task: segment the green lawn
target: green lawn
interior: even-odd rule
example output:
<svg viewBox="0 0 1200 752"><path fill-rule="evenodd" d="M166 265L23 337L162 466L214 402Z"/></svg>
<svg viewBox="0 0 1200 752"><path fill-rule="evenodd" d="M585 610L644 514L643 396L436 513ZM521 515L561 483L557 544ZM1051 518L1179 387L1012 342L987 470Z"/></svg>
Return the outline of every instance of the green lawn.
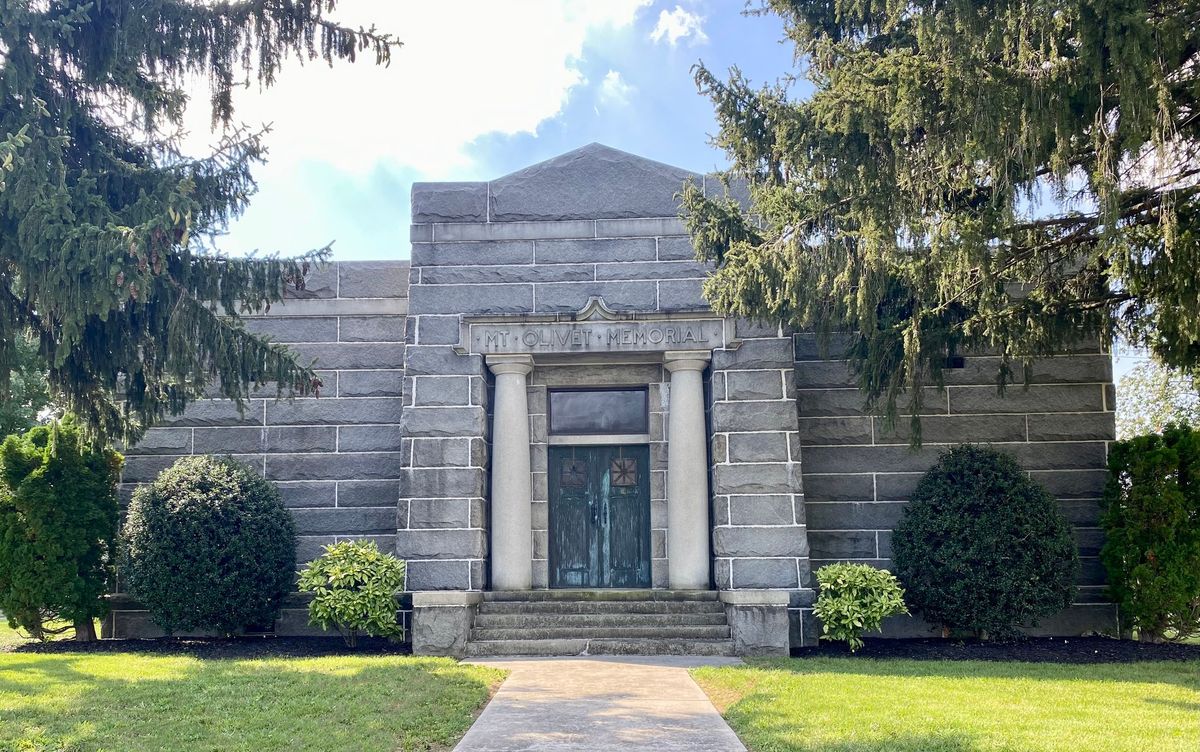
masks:
<svg viewBox="0 0 1200 752"><path fill-rule="evenodd" d="M752 752L785 751L857 752L900 750L915 752L1042 751L1200 750L1200 662L1088 665L888 660L878 661L826 658L756 661L746 666L697 668L692 673Z"/></svg>
<svg viewBox="0 0 1200 752"><path fill-rule="evenodd" d="M0 752L51 752L117 750L225 751L310 750L436 750L449 748L463 734L503 674L498 671L442 659L395 656L344 656L298 659L208 660L185 656L155 656L131 653L67 653L45 654L5 652L0 647ZM0 626L0 644L14 642L12 633Z"/></svg>

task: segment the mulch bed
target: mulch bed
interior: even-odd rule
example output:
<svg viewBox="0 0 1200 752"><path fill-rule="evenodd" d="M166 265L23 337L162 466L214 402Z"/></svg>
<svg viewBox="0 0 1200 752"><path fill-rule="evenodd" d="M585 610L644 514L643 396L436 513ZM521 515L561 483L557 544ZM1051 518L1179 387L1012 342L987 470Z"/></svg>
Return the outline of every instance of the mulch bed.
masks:
<svg viewBox="0 0 1200 752"><path fill-rule="evenodd" d="M1041 662L1079 664L1151 661L1200 661L1200 644L1157 644L1100 637L1053 638L1029 638L1021 641L1000 643L943 639L867 639L864 647L852 655L844 644L824 643L817 647L794 649L791 654L796 657L850 657L864 659L959 660ZM193 656L198 658L233 659L346 655L405 655L411 653L410 645L379 638L360 638L355 649L348 648L338 637L239 637L235 638L172 638L101 640L90 643L61 640L42 643L32 642L0 647L0 651L31 653L128 653Z"/></svg>
<svg viewBox="0 0 1200 752"><path fill-rule="evenodd" d="M310 657L344 655L404 655L412 653L409 645L389 641L383 638L360 637L355 648L348 648L340 637L255 637L217 638L177 638L148 639L110 639L81 644L72 640L60 640L41 643L31 642L7 646L7 651L24 653L133 653L159 655L184 655L209 659L240 659L282 657ZM6 650L6 646L0 646L0 651Z"/></svg>
<svg viewBox="0 0 1200 752"><path fill-rule="evenodd" d="M849 657L869 659L1008 661L1081 664L1138 662L1143 661L1200 661L1200 644L1158 644L1093 636L1089 637L1041 637L1012 642L983 642L972 640L934 639L867 639L863 648L852 655L844 644L829 644L792 650L792 655L798 657Z"/></svg>

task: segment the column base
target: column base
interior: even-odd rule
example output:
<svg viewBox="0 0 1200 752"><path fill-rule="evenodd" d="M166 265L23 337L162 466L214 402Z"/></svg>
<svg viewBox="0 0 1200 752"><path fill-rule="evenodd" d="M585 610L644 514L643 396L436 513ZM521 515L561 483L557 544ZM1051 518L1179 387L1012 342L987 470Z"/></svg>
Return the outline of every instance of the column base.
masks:
<svg viewBox="0 0 1200 752"><path fill-rule="evenodd" d="M728 590L720 592L720 599L725 606L726 615L731 631L735 654L742 656L786 656L790 655L789 617L788 613L789 595L788 591L754 590Z"/></svg>
<svg viewBox="0 0 1200 752"><path fill-rule="evenodd" d="M467 641L478 605L482 599L482 593L478 591L424 591L413 593L412 642L413 654L458 657L465 656Z"/></svg>

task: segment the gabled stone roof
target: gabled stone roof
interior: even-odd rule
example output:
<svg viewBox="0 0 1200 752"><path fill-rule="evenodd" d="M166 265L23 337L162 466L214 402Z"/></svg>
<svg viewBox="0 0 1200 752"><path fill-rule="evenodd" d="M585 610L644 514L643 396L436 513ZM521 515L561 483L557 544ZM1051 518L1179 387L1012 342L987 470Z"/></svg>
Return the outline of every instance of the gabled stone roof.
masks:
<svg viewBox="0 0 1200 752"><path fill-rule="evenodd" d="M672 217L678 215L678 204L674 196L690 176L700 182L699 174L594 143L507 175L491 182L492 221L603 219L646 217Z"/></svg>
<svg viewBox="0 0 1200 752"><path fill-rule="evenodd" d="M678 216L678 202L675 196L689 177L701 183L704 176L596 143L592 143L489 182L457 183L418 183L413 186L412 199L413 222L500 222L611 219Z"/></svg>

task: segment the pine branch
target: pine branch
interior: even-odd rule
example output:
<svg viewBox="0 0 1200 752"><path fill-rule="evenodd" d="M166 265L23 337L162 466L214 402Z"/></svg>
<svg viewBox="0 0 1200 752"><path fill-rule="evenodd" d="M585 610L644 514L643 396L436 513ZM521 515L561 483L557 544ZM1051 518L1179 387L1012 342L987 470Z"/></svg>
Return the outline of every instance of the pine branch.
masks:
<svg viewBox="0 0 1200 752"><path fill-rule="evenodd" d="M53 3L9 3L0 15L0 80L0 135L0 147L0 313L0 388L7 385L8 369L16 360L15 336L27 327L34 331L57 398L85 419L92 434L133 438L153 422L180 411L215 379L219 393L239 403L263 383L276 382L277 393L314 394L319 386L314 372L286 348L252 336L238 322L240 312L265 310L291 287L302 287L308 269L327 258L329 246L289 259L273 255L232 259L210 249L219 233L244 210L255 187L251 168L264 160L266 131L230 130L211 155L195 158L180 154L179 130L186 85L197 76L210 82L214 122L231 126L234 93L242 78L270 86L287 61L351 61L367 56L386 66L398 42L372 28L352 29L329 18L336 8L334 0L255 0L225 4L181 0L57 0Z"/></svg>

